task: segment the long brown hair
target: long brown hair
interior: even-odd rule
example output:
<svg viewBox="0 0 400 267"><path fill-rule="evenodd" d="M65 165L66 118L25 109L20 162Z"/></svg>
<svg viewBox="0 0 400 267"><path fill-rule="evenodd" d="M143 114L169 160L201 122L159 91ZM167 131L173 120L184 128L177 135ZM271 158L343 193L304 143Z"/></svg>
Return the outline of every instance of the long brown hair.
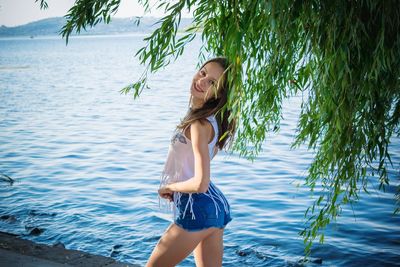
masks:
<svg viewBox="0 0 400 267"><path fill-rule="evenodd" d="M189 103L189 109L184 118L176 128L178 131L186 129L186 127L198 119L202 124L202 120L214 113L218 126L218 137L216 146L221 150L232 145L234 136L236 129L236 122L233 118L229 123L228 119L232 111L228 109L226 105L229 91L227 75L230 68L228 60L224 57L217 57L208 60L202 65L200 69L210 62L218 63L224 70L224 72L219 79L215 89L216 95L207 100L203 105L203 106L197 109L191 109L190 104L193 96L190 96Z"/></svg>

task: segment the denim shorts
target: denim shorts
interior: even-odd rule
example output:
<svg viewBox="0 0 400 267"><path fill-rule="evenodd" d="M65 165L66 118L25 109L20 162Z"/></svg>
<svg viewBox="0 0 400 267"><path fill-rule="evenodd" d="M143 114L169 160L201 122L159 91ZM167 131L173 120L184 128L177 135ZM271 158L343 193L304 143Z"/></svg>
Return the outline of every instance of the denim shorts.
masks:
<svg viewBox="0 0 400 267"><path fill-rule="evenodd" d="M180 203L177 205L178 213L174 220L175 224L188 231L199 231L211 227L216 227L222 229L232 220L230 213L230 206L223 194L217 189L215 189L215 185L209 185L213 186L214 192L218 191L220 197L218 197L213 194L214 200L209 197L210 191L209 189L206 193L192 193L192 210L190 208L191 203L187 204L189 200L189 193L183 193L180 198ZM184 213L185 207L187 212ZM218 205L219 209L215 207ZM193 211L194 215L193 217L192 211ZM224 200L225 204L222 201Z"/></svg>

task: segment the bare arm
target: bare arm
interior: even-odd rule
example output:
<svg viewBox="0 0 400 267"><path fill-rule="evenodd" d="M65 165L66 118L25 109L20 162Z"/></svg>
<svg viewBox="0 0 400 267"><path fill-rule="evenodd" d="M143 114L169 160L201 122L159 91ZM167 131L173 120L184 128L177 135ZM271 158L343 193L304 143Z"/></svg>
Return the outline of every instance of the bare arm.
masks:
<svg viewBox="0 0 400 267"><path fill-rule="evenodd" d="M195 169L194 172L195 172L194 177L182 182L179 182L166 185L167 190L189 193L199 193L206 192L208 188L210 180L210 159L208 145L208 141L212 134L212 126L208 123L202 125L199 121L195 121L191 126L191 141L194 154Z"/></svg>

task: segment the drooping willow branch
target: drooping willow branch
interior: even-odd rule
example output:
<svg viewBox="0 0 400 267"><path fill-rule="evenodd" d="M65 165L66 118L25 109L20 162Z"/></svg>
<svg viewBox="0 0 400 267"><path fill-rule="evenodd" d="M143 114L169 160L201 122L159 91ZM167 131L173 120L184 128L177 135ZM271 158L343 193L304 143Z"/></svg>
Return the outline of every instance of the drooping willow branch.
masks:
<svg viewBox="0 0 400 267"><path fill-rule="evenodd" d="M371 176L378 175L381 189L389 183L388 168L393 168L389 149L390 137L400 135L400 6L396 0L373 0L349 1L342 0L322 1L315 0L303 1L282 0L256 1L238 0L234 1L189 0L185 1L159 1L157 8L165 10L165 16L158 21L158 28L145 38L146 44L136 54L146 69L138 81L120 90L126 94L133 90L135 99L146 86L148 73L157 71L181 55L185 47L199 33L203 41L199 56L200 60L204 60L204 53L226 56L232 64L232 72L228 78L231 89L227 105L234 112L230 114L240 122L233 150L252 160L261 150L268 131L279 131L282 100L298 93L308 94L303 103L292 148L307 142L308 148L318 151L309 168L305 183L310 187L311 192L319 188L319 196L305 212L309 224L300 232L304 239L306 252L310 252L312 242L318 235L322 243L324 238L323 229L340 214L342 205L356 201L361 190L368 192L368 182ZM66 16L67 22L60 33L67 39L72 32L91 27L102 21L108 24L121 2L116 0L77 0ZM193 24L181 35L177 34L182 11L186 9L193 11ZM394 212L399 213L400 193L396 193L397 207ZM138 1L148 10L150 9L148 0ZM47 7L46 1L41 0L41 7Z"/></svg>

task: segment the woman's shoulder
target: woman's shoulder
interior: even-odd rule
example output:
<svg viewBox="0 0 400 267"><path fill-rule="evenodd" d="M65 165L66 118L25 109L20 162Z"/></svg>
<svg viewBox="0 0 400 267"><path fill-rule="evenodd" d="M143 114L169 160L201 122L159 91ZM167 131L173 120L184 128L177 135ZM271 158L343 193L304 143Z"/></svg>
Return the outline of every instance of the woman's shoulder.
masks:
<svg viewBox="0 0 400 267"><path fill-rule="evenodd" d="M204 127L208 129L208 131L212 131L214 130L214 126L217 122L215 117L213 114L207 117L201 118L197 120L195 120L199 123L199 127Z"/></svg>
<svg viewBox="0 0 400 267"><path fill-rule="evenodd" d="M213 135L213 127L207 118L199 118L191 123L190 127L188 127L190 139L192 139L192 133L196 134L194 135L199 135L199 137L205 137L205 139L210 140Z"/></svg>
<svg viewBox="0 0 400 267"><path fill-rule="evenodd" d="M212 129L212 127L208 118L201 118L197 119L191 123L191 128L196 127L198 129L203 131Z"/></svg>

